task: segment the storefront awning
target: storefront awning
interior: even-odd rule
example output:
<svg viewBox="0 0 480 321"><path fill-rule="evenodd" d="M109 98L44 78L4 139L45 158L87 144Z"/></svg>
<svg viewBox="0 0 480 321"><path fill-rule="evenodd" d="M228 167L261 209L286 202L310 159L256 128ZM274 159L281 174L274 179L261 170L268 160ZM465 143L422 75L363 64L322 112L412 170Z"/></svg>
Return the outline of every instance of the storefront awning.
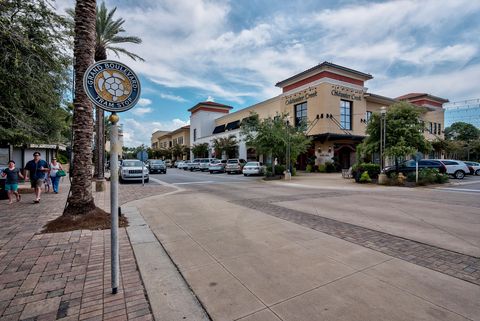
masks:
<svg viewBox="0 0 480 321"><path fill-rule="evenodd" d="M320 134L311 136L313 141L319 141L321 142L339 140L350 140L356 142L360 142L367 136L353 135L342 134L332 133L323 133L325 134Z"/></svg>
<svg viewBox="0 0 480 321"><path fill-rule="evenodd" d="M220 133L225 132L225 125L218 125L220 126L216 126L212 134L216 134Z"/></svg>

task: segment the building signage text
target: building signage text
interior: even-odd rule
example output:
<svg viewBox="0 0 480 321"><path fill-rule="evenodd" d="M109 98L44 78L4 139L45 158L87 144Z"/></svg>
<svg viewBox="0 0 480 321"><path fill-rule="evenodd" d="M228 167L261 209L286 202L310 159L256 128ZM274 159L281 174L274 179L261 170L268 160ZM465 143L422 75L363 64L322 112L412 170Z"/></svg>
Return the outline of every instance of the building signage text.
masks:
<svg viewBox="0 0 480 321"><path fill-rule="evenodd" d="M344 91L350 90L344 87L338 87L336 88L331 90L331 94L335 96L338 96L342 98L350 100L354 100L361 101L362 99L362 97L361 92L356 90L351 93L342 92ZM357 93L358 93L358 95L354 94Z"/></svg>
<svg viewBox="0 0 480 321"><path fill-rule="evenodd" d="M307 93L306 93L297 97L289 98L288 97L285 101L285 105L294 104L299 102L304 101L310 98L318 96L317 95L317 91L313 91L315 92Z"/></svg>

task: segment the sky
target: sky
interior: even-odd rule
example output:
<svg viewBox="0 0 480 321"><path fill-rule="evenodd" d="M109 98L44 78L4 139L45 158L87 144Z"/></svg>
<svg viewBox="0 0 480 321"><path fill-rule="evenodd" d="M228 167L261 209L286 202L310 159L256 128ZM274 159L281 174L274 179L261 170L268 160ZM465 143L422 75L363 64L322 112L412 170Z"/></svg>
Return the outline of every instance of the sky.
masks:
<svg viewBox="0 0 480 321"><path fill-rule="evenodd" d="M140 78L142 87L141 98L136 106L128 111L120 114L120 122L124 127L124 145L131 147L143 144L150 145L151 134L157 130L173 130L189 123L189 108L203 101L213 101L232 106L236 111L282 93L276 83L325 61L330 62L370 74L374 77L365 84L369 92L394 98L410 92L425 92L448 99L452 102L480 97L480 1L462 0L337 1L289 0L106 0L108 9L118 7L114 17L125 19L125 35L135 35L143 39L142 45L128 44L122 46L144 58L145 62L134 61L125 56L117 57L113 52L107 52L108 58L122 62L132 68ZM73 0L56 0L58 13L75 5Z"/></svg>

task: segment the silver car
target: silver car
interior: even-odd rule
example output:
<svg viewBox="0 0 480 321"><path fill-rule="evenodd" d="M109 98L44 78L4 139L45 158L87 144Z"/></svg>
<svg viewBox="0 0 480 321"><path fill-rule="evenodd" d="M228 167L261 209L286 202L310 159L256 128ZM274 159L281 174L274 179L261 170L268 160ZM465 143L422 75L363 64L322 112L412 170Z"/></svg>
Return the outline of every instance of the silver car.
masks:
<svg viewBox="0 0 480 321"><path fill-rule="evenodd" d="M211 175L216 172L226 173L225 172L225 168L227 161L228 160L220 160L216 159L218 160L212 161L209 165L208 169Z"/></svg>
<svg viewBox="0 0 480 321"><path fill-rule="evenodd" d="M143 172L143 178L145 182L149 182L149 173L147 168L142 161L134 159L126 159L128 160L123 160L122 164L119 169L119 181L121 182L126 181L130 181L134 180L141 181L142 179L142 170Z"/></svg>
<svg viewBox="0 0 480 321"><path fill-rule="evenodd" d="M242 171L244 176L257 175L263 175L265 171L265 167L259 162L249 162L245 164Z"/></svg>

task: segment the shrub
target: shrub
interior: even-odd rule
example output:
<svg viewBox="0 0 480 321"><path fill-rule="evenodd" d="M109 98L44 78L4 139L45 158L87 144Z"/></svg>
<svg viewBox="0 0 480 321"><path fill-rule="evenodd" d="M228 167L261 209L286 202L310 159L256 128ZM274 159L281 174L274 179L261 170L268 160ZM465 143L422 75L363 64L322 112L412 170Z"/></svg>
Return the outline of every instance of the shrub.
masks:
<svg viewBox="0 0 480 321"><path fill-rule="evenodd" d="M323 173L327 172L326 171L326 166L324 164L320 164L318 167L318 172Z"/></svg>
<svg viewBox="0 0 480 321"><path fill-rule="evenodd" d="M418 185L438 184L436 183L442 184L448 182L448 175L442 174L436 169L432 168L422 168L424 169L419 169L418 178ZM416 172L412 172L407 175L407 181L410 182L415 182L416 180Z"/></svg>
<svg viewBox="0 0 480 321"><path fill-rule="evenodd" d="M368 163L358 163L352 166L352 173L355 177L355 172L362 173L365 171L367 171L370 177L374 179L378 178L378 176L380 173L380 167L378 164Z"/></svg>
<svg viewBox="0 0 480 321"><path fill-rule="evenodd" d="M370 183L372 181L368 173L368 171L364 171L361 175L359 180L361 184L362 183Z"/></svg>
<svg viewBox="0 0 480 321"><path fill-rule="evenodd" d="M336 172L336 168L333 162L326 162L325 164L325 168L327 173L331 173Z"/></svg>
<svg viewBox="0 0 480 321"><path fill-rule="evenodd" d="M306 172L310 173L311 171L312 173L313 169L312 165L308 164L306 167Z"/></svg>
<svg viewBox="0 0 480 321"><path fill-rule="evenodd" d="M270 171L267 169L266 173L265 171L265 176L268 177L272 177L273 175L272 171Z"/></svg>
<svg viewBox="0 0 480 321"><path fill-rule="evenodd" d="M286 169L285 165L275 165L275 174L278 175L283 175L283 174Z"/></svg>
<svg viewBox="0 0 480 321"><path fill-rule="evenodd" d="M319 166L318 165L314 165L313 167L313 171L315 172L319 172Z"/></svg>

